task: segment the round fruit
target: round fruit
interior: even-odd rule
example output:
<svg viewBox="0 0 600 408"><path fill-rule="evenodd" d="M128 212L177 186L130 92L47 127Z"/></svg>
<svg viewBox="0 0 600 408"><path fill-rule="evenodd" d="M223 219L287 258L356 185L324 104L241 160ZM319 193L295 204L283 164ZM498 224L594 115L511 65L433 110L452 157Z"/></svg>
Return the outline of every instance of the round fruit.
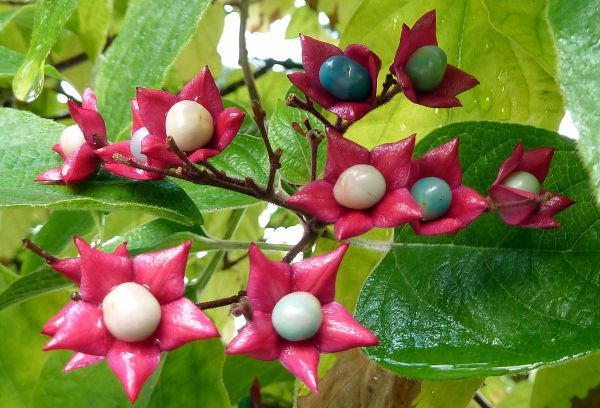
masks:
<svg viewBox="0 0 600 408"><path fill-rule="evenodd" d="M315 335L319 329L323 320L320 302L315 296L307 292L298 291L289 294L281 298L275 306L272 312L272 323L277 333L282 337L290 341L299 341L308 339Z"/></svg>
<svg viewBox="0 0 600 408"><path fill-rule="evenodd" d="M506 178L502 184L509 187L529 192L536 195L540 193L541 186L537 178L532 174L528 172L522 171L518 171L511 174Z"/></svg>
<svg viewBox="0 0 600 408"><path fill-rule="evenodd" d="M193 101L184 100L178 102L171 107L166 116L166 132L168 136L171 136L179 148L183 151L193 151L202 147L208 143L212 137L214 126L212 117L208 110L198 103Z"/></svg>
<svg viewBox="0 0 600 408"><path fill-rule="evenodd" d="M447 57L445 53L440 47L429 45L417 49L410 57L406 65L406 72L411 79L414 89L418 91L425 92L434 90L443 81L447 66Z"/></svg>
<svg viewBox="0 0 600 408"><path fill-rule="evenodd" d="M382 174L374 167L370 165L360 164L351 167L342 172L335 184L333 191L335 199L338 203L348 208L355 209L366 209L371 207L382 199L386 190L386 182Z"/></svg>
<svg viewBox="0 0 600 408"><path fill-rule="evenodd" d="M372 88L372 81L368 71L362 65L344 55L330 57L322 64L319 71L319 80L321 84L330 94L339 99L345 101L363 101L370 95Z"/></svg>
<svg viewBox="0 0 600 408"><path fill-rule="evenodd" d="M452 202L452 192L448 184L442 179L435 177L427 177L419 180L415 183L411 189L411 193L415 201L420 207L422 211L424 221L428 221L437 219L443 216L449 208Z"/></svg>
<svg viewBox="0 0 600 408"><path fill-rule="evenodd" d="M72 125L65 128L62 132L60 136L60 145L65 156L70 157L75 150L85 143L85 138L81 130L78 125Z"/></svg>
<svg viewBox="0 0 600 408"><path fill-rule="evenodd" d="M135 342L144 340L154 333L160 322L161 316L161 310L160 305L150 291L143 286L133 282L126 282L115 287L107 294L102 303L104 321L109 332L115 337L120 340L130 342Z"/></svg>
<svg viewBox="0 0 600 408"><path fill-rule="evenodd" d="M142 153L142 143L144 138L150 134L146 127L142 127L135 132L134 133L131 138L130 145L130 149L131 153L135 159L137 161L143 164L147 164L147 156Z"/></svg>

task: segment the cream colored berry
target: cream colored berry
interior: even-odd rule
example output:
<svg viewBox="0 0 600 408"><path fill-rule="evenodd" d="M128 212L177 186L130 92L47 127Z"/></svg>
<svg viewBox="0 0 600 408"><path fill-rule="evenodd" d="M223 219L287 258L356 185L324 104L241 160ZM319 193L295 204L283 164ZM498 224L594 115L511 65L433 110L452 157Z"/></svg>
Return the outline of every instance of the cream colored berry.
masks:
<svg viewBox="0 0 600 408"><path fill-rule="evenodd" d="M346 169L339 177L333 189L334 197L339 204L352 209L366 209L371 207L380 201L384 195L386 190L386 183L384 177L374 166L361 164Z"/></svg>
<svg viewBox="0 0 600 408"><path fill-rule="evenodd" d="M127 282L119 285L114 288L107 294L102 303L104 322L109 332L115 337L120 340L130 342L135 342L144 340L154 333L160 322L161 316L161 310L160 305L152 293L142 285L132 282Z"/></svg>
<svg viewBox="0 0 600 408"><path fill-rule="evenodd" d="M62 149L65 156L70 157L75 150L85 143L85 138L82 131L78 125L71 125L64 129L60 136L60 145Z"/></svg>
<svg viewBox="0 0 600 408"><path fill-rule="evenodd" d="M179 148L184 151L193 151L202 147L208 143L212 137L214 128L212 116L202 105L196 102L187 100L183 100L173 105L168 112L166 118L166 130L167 136L171 136Z"/></svg>

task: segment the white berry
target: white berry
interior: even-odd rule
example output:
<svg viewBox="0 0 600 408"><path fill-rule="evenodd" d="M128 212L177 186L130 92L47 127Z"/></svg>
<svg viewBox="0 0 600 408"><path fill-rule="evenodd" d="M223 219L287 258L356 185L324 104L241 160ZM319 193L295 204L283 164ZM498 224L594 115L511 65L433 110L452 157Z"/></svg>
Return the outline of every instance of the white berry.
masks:
<svg viewBox="0 0 600 408"><path fill-rule="evenodd" d="M147 156L142 153L142 143L144 138L150 134L146 127L143 127L134 132L131 138L130 145L130 149L131 153L135 159L137 161L143 164L147 164Z"/></svg>
<svg viewBox="0 0 600 408"><path fill-rule="evenodd" d="M150 291L143 286L133 282L127 282L119 285L112 289L104 299L102 303L104 322L109 332L115 337L120 340L130 342L135 342L144 340L154 333L160 322L161 316L161 310L160 305Z"/></svg>
<svg viewBox="0 0 600 408"><path fill-rule="evenodd" d="M343 206L353 209L366 209L371 207L382 199L386 190L386 183L382 174L374 167L370 165L360 164L346 169L339 177L333 189L334 196L337 202Z"/></svg>
<svg viewBox="0 0 600 408"><path fill-rule="evenodd" d="M60 145L62 149L65 156L70 157L75 150L85 143L85 138L81 130L78 125L71 125L64 129L60 136Z"/></svg>
<svg viewBox="0 0 600 408"><path fill-rule="evenodd" d="M171 136L179 148L184 151L193 151L202 147L208 143L212 137L214 125L212 117L208 110L198 103L193 101L183 100L173 105L168 112L166 118L166 130L167 136Z"/></svg>
<svg viewBox="0 0 600 408"><path fill-rule="evenodd" d="M305 340L312 337L318 332L323 320L321 306L320 302L315 296L308 292L298 291L289 294L281 298L276 304L272 312L272 321L275 331L282 337L290 341L298 341Z"/></svg>

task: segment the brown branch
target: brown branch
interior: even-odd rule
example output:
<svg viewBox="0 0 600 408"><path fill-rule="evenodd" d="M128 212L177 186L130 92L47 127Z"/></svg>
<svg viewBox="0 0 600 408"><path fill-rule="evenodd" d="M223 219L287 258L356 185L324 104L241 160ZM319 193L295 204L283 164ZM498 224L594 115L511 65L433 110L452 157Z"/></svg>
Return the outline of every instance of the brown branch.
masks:
<svg viewBox="0 0 600 408"><path fill-rule="evenodd" d="M241 302L242 298L246 296L246 291L242 290L235 295L225 298L209 301L197 303L196 306L202 310L216 308L230 305Z"/></svg>
<svg viewBox="0 0 600 408"><path fill-rule="evenodd" d="M24 247L42 258L50 265L59 261L59 258L58 258L41 248L35 244L29 239L25 237L22 241Z"/></svg>
<svg viewBox="0 0 600 408"><path fill-rule="evenodd" d="M255 80L261 77L266 74L276 65L282 66L285 70L298 69L302 69L304 65L297 63L290 59L287 59L282 61L269 58L269 59L264 60L264 65L253 73L253 76ZM222 97L230 93L234 92L241 87L245 86L245 82L244 78L243 78L229 84L219 90Z"/></svg>
<svg viewBox="0 0 600 408"><path fill-rule="evenodd" d="M337 126L333 124L318 111L315 107L311 99L310 100L307 96L305 101L295 94L292 93L288 96L287 103L288 106L300 109L310 113L314 116L327 127L334 129L339 131Z"/></svg>
<svg viewBox="0 0 600 408"><path fill-rule="evenodd" d="M301 238L284 257L282 261L287 263L291 263L296 256L300 253L304 251L305 248L309 246L315 241L319 234L313 223L304 223L304 232Z"/></svg>
<svg viewBox="0 0 600 408"><path fill-rule="evenodd" d="M248 18L249 0L241 0L239 5L240 11L239 44L239 63L242 68L245 83L248 89L252 109L254 117L253 118L258 128L268 155L270 166L268 182L266 189L266 194L271 195L273 191L274 187L275 174L280 167L279 161L281 154L274 152L268 136L265 121L266 113L262 107L259 94L254 79L248 59L248 54L246 42L246 27Z"/></svg>

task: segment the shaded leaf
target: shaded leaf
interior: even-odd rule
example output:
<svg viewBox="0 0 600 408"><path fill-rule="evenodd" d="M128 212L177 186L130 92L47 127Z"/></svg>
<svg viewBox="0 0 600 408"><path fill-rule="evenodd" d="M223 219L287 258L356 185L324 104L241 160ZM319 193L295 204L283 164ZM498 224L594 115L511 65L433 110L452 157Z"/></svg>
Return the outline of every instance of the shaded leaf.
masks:
<svg viewBox="0 0 600 408"><path fill-rule="evenodd" d="M86 53L91 61L95 61L97 56L100 54L106 42L108 32L112 19L113 0L78 0L78 4L77 8L79 20L78 33L81 43Z"/></svg>
<svg viewBox="0 0 600 408"><path fill-rule="evenodd" d="M280 160L281 164L280 172L283 178L293 183L303 184L310 182L311 156L311 149L307 138L301 135L294 130L291 124L295 122L301 125L302 129L306 130L302 123L305 118L309 118L312 127L321 131L324 138L324 125L311 115L305 112L287 106L285 102L280 99L270 121L269 132L269 138L274 149L280 148L283 152ZM317 174L321 173L325 165L326 147L326 138L319 144L317 167Z"/></svg>
<svg viewBox="0 0 600 408"><path fill-rule="evenodd" d="M574 398L584 399L590 390L600 384L600 354L593 354L588 356L563 363L555 366L549 367L539 370L536 374L531 393L531 408L571 408Z"/></svg>
<svg viewBox="0 0 600 408"><path fill-rule="evenodd" d="M220 154L209 160L216 167L227 172L231 176L241 178L252 177L260 185L266 185L268 176L268 160L262 139L252 136L239 134L227 148ZM212 211L225 208L232 208L246 206L257 203L258 199L235 192L214 187L192 184L186 181L176 180L177 184L191 197L198 209L202 211Z"/></svg>
<svg viewBox="0 0 600 408"><path fill-rule="evenodd" d="M600 37L600 26L596 23L600 17L600 7L593 2L575 2L559 0L552 0L550 4L549 15L556 38L556 43L559 53L560 82L568 101L568 106L580 135L580 152L590 172L592 185L596 193L596 200L600 203L600 119L596 107L600 105L600 86L598 80L597 68L600 64L600 55L597 42Z"/></svg>
<svg viewBox="0 0 600 408"><path fill-rule="evenodd" d="M61 289L73 286L73 283L65 278L49 267L43 266L37 271L29 274L15 281L4 291L0 295L0 311L9 307L26 301L44 294Z"/></svg>
<svg viewBox="0 0 600 408"><path fill-rule="evenodd" d="M481 385L484 380L477 378L472 379L441 381L425 381L421 382L420 392L413 402L414 408L465 408L473 397L473 395Z"/></svg>

